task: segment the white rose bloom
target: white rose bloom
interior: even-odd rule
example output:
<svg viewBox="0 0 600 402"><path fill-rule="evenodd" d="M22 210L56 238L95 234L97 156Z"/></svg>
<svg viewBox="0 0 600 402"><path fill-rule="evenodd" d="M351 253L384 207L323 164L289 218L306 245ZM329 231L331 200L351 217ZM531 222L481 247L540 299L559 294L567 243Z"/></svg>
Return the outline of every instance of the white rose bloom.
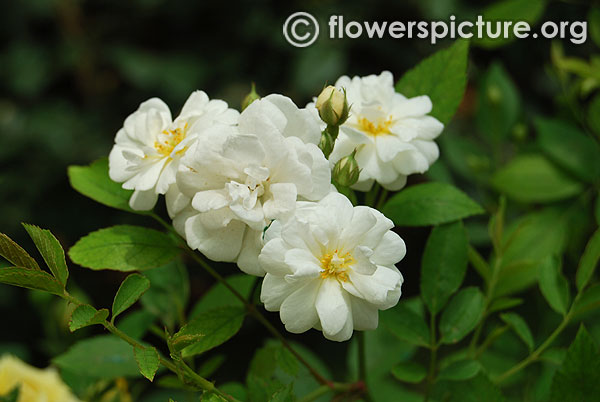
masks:
<svg viewBox="0 0 600 402"><path fill-rule="evenodd" d="M375 329L378 324L378 310L388 309L396 305L401 294L402 275L394 265L404 257L406 251L404 241L392 231L393 223L377 210L363 206L354 207L346 197L338 193L331 193L319 202L298 202L294 217L286 221L274 221L265 234L265 245L258 258L266 274L262 283L261 300L268 311L279 311L281 319L287 330L293 333L301 333L313 328L322 330L325 338L336 341L344 341L350 338L354 330L364 330Z"/></svg>
<svg viewBox="0 0 600 402"><path fill-rule="evenodd" d="M136 210L149 210L154 207L159 194L165 194L174 182L180 159L197 136L198 132L209 127L216 122L233 125L237 123L238 112L229 108L223 100L210 100L204 91L195 91L190 96L183 107L179 116L173 121L168 106L159 98L152 98L142 103L136 112L127 117L122 128L118 131L113 148L109 156L109 175L112 180L123 184L122 188L134 190L129 205Z"/></svg>
<svg viewBox="0 0 600 402"><path fill-rule="evenodd" d="M432 110L432 103L428 96L420 96L409 99L395 91L393 77L390 72L384 71L379 76L353 77L341 76L334 86L346 89L348 102L351 106L349 118L341 127L330 161L334 163L357 148L356 160L362 170L358 182L352 188L367 192L375 180L388 190L399 190L404 186L408 175L425 172L439 156L439 149L433 140L443 131L443 124L433 117L426 115Z"/></svg>
<svg viewBox="0 0 600 402"><path fill-rule="evenodd" d="M320 128L307 109L299 109L289 98L279 95L270 95L254 102L241 113L237 127L214 127L202 133L201 138L190 149L183 158L177 178L178 191L174 190L166 197L169 211L174 220L174 226L179 232L184 234L189 246L200 251L212 260L234 262L245 272L261 276L265 274L258 264L258 255L262 246L262 234L265 227L274 219L284 219L293 214L298 199L319 200L331 191L329 164L316 144L320 139Z"/></svg>

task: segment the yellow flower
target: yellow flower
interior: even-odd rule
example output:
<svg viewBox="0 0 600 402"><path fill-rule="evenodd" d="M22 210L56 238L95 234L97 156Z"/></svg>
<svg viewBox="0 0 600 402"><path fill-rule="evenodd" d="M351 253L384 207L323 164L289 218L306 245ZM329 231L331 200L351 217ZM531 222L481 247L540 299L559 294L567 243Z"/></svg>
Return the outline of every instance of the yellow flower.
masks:
<svg viewBox="0 0 600 402"><path fill-rule="evenodd" d="M52 368L40 369L33 367L10 355L5 355L0 360L0 396L9 394L15 387L20 386L18 402L80 402L71 392L67 386L63 383L56 370Z"/></svg>

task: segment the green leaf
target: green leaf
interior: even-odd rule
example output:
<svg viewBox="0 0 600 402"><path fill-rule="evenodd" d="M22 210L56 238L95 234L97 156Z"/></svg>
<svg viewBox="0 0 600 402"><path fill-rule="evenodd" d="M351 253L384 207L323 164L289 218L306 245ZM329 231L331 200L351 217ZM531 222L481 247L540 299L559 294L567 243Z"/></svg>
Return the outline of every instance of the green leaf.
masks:
<svg viewBox="0 0 600 402"><path fill-rule="evenodd" d="M235 335L240 329L244 320L245 312L244 308L234 307L223 307L201 313L193 319L172 337L172 343L175 349L182 351L182 356L185 357L196 355L209 350L225 342ZM189 340L192 339L191 346Z"/></svg>
<svg viewBox="0 0 600 402"><path fill-rule="evenodd" d="M509 312L500 315L501 319L506 323L510 325L515 332L527 346L530 352L532 352L534 345L534 341L533 336L529 327L526 322L522 317L515 313Z"/></svg>
<svg viewBox="0 0 600 402"><path fill-rule="evenodd" d="M141 298L141 302L145 309L153 314L161 320L171 330L184 314L188 301L190 291L188 273L186 268L180 259L177 259L164 266L145 271L145 275L150 281L151 287Z"/></svg>
<svg viewBox="0 0 600 402"><path fill-rule="evenodd" d="M64 287L66 284L69 273L66 264L64 250L58 241L50 231L36 226L24 223L23 225L31 238L54 276Z"/></svg>
<svg viewBox="0 0 600 402"><path fill-rule="evenodd" d="M117 316L135 303L150 287L150 281L145 277L139 274L131 274L122 282L115 296L112 307L112 323Z"/></svg>
<svg viewBox="0 0 600 402"><path fill-rule="evenodd" d="M225 399L218 395L212 392L206 392L202 394L201 398L201 402L226 402L226 399Z"/></svg>
<svg viewBox="0 0 600 402"><path fill-rule="evenodd" d="M587 285L592 277L600 259L600 229L597 229L590 239L579 262L579 264L576 275L576 282L577 288L580 292Z"/></svg>
<svg viewBox="0 0 600 402"><path fill-rule="evenodd" d="M523 216L510 224L504 232L503 255L501 267L494 295L496 297L512 294L525 289L538 282L539 263L549 256L562 254L565 248L570 223L568 210L552 207Z"/></svg>
<svg viewBox="0 0 600 402"><path fill-rule="evenodd" d="M499 389L481 372L477 376L465 381L440 381L435 385L432 399L437 401L454 402L504 402L505 399Z"/></svg>
<svg viewBox="0 0 600 402"><path fill-rule="evenodd" d="M22 287L30 289L41 290L61 296L64 292L64 287L53 276L43 271L35 269L30 269L22 267L9 267L7 268L0 268L0 283L4 283L10 285Z"/></svg>
<svg viewBox="0 0 600 402"><path fill-rule="evenodd" d="M422 381L425 377L427 373L425 367L418 363L409 361L407 362L403 362L397 365L392 369L392 373L395 378L402 382L413 383L418 383Z"/></svg>
<svg viewBox="0 0 600 402"><path fill-rule="evenodd" d="M462 381L470 379L476 376L481 370L481 366L479 362L474 360L460 360L452 363L440 371L437 377L438 381L444 380L455 381Z"/></svg>
<svg viewBox="0 0 600 402"><path fill-rule="evenodd" d="M20 387L21 386L17 385L5 395L0 395L0 402L18 402L19 400L20 391Z"/></svg>
<svg viewBox="0 0 600 402"><path fill-rule="evenodd" d="M396 85L396 91L409 98L426 94L431 99L433 106L431 114L445 124L450 121L462 100L466 85L466 74L469 42L464 40L457 40L448 48L437 52L419 63L416 67L405 73Z"/></svg>
<svg viewBox="0 0 600 402"><path fill-rule="evenodd" d="M587 113L587 121L592 131L598 136L600 136L600 94L596 94L588 104ZM599 37L600 35L600 25L598 29L599 31Z"/></svg>
<svg viewBox="0 0 600 402"><path fill-rule="evenodd" d="M509 309L519 305L523 303L523 299L518 298L502 297L503 298L498 298L493 301L488 309L488 314L495 312Z"/></svg>
<svg viewBox="0 0 600 402"><path fill-rule="evenodd" d="M566 401L583 401L595 399L600 393L600 354L594 340L588 332L581 326L574 341L568 349L565 358L561 367L556 373L554 377L551 389L551 401L563 402Z"/></svg>
<svg viewBox="0 0 600 402"><path fill-rule="evenodd" d="M97 310L90 305L83 304L76 307L71 314L71 318L69 322L69 328L71 332L73 332L81 328L92 325L98 324L102 324L107 318L110 312L106 309Z"/></svg>
<svg viewBox="0 0 600 402"><path fill-rule="evenodd" d="M420 289L422 298L431 313L436 314L442 309L452 294L460 287L465 275L468 259L467 254L468 242L463 225L461 221L434 227L427 241L422 261Z"/></svg>
<svg viewBox="0 0 600 402"><path fill-rule="evenodd" d="M69 256L76 263L84 267L96 270L107 269L122 271L144 270L165 265L176 257L180 251L170 237L166 234L156 230L141 227L126 225L118 225L93 232L82 238L69 250Z"/></svg>
<svg viewBox="0 0 600 402"><path fill-rule="evenodd" d="M594 209L594 213L596 220L596 222L599 226L600 224L600 195L599 193L596 197L596 199Z"/></svg>
<svg viewBox="0 0 600 402"><path fill-rule="evenodd" d="M548 257L541 264L539 272L539 286L542 293L552 309L561 314L565 315L569 306L569 285L566 279L561 272L561 263L559 259L555 257Z"/></svg>
<svg viewBox="0 0 600 402"><path fill-rule="evenodd" d="M290 383L282 388L275 392L269 400L269 402L292 402L296 400L295 393L294 395L293 388L293 383Z"/></svg>
<svg viewBox="0 0 600 402"><path fill-rule="evenodd" d="M154 347L134 347L133 350L135 359L139 368L140 373L150 381L153 381L155 375L158 369L160 364L160 360L159 355L157 351Z"/></svg>
<svg viewBox="0 0 600 402"><path fill-rule="evenodd" d="M561 171L541 155L532 154L518 156L494 174L491 181L493 186L500 192L517 201L527 203L540 203L557 201L575 196L583 190L583 186Z"/></svg>
<svg viewBox="0 0 600 402"><path fill-rule="evenodd" d="M600 7L592 6L589 11L587 19L589 26L589 34L591 38L598 47L600 47Z"/></svg>
<svg viewBox="0 0 600 402"><path fill-rule="evenodd" d="M139 371L135 361L131 345L120 339L112 335L102 335L83 340L77 343L73 346L65 353L53 359L54 364L63 369L69 369L79 373L81 375L109 380L121 377L134 377L139 375Z"/></svg>
<svg viewBox="0 0 600 402"><path fill-rule="evenodd" d="M490 67L481 80L478 98L477 123L478 129L489 142L494 146L498 146L498 144L507 139L519 116L520 110L520 97L514 84L503 67L499 63L494 63Z"/></svg>
<svg viewBox="0 0 600 402"><path fill-rule="evenodd" d="M94 162L88 166L70 166L68 169L68 174L71 186L81 194L107 206L134 213L147 213L133 210L129 206L129 200L133 192L132 190L126 190L122 188L122 185L111 180L108 174L108 158L104 158Z"/></svg>
<svg viewBox="0 0 600 402"><path fill-rule="evenodd" d="M30 269L40 270L40 268L36 261L22 248L10 238L6 235L0 232L0 255L15 266L21 266Z"/></svg>
<svg viewBox="0 0 600 402"><path fill-rule="evenodd" d="M475 328L479 321L482 317L485 309L485 303L484 296L478 288L474 287L469 287L462 290L453 297L442 314L439 327L443 343L455 343L459 341Z"/></svg>
<svg viewBox="0 0 600 402"><path fill-rule="evenodd" d="M484 211L478 204L457 188L447 183L432 182L411 186L396 194L387 202L382 211L386 216L393 220L397 226L425 226L446 223L462 219L471 216L484 213Z"/></svg>
<svg viewBox="0 0 600 402"><path fill-rule="evenodd" d="M222 283L218 282L208 290L193 308L189 316L190 319L197 317L200 313L208 311L218 307L233 306L243 307L245 304L235 297L232 297L230 290L225 287ZM243 296L249 299L253 285L258 278L245 274L235 274L227 277L226 282Z"/></svg>
<svg viewBox="0 0 600 402"><path fill-rule="evenodd" d="M600 158L597 157L600 153L600 148L598 143L574 126L561 120L537 118L535 124L538 134L538 143L543 152L554 162L561 167L578 178L586 182L592 182L600 176Z"/></svg>
<svg viewBox="0 0 600 402"><path fill-rule="evenodd" d="M422 346L428 346L430 342L430 337L429 330L422 316L419 315L402 304L400 304L393 308L386 310L380 312L380 320L383 326L390 330L398 338L415 345Z"/></svg>
<svg viewBox="0 0 600 402"><path fill-rule="evenodd" d="M480 38L476 36L473 42L475 45L486 48L493 48L507 44L515 40L513 29L515 23L522 21L526 22L531 26L542 16L546 5L544 0L505 0L494 2L481 12L483 21L488 22L495 31L497 22L503 24L507 21L513 22L509 29L508 37L504 38L502 35L496 38L489 37L486 30L483 31L484 36Z"/></svg>
<svg viewBox="0 0 600 402"><path fill-rule="evenodd" d="M585 290L573 306L573 317L580 317L584 316L593 311L600 308L600 283L596 283Z"/></svg>

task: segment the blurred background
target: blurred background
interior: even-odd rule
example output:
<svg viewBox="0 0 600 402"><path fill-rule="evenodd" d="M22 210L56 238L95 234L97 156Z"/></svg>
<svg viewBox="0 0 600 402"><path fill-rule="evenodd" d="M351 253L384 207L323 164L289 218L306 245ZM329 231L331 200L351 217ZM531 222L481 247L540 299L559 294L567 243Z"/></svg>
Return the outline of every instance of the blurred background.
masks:
<svg viewBox="0 0 600 402"><path fill-rule="evenodd" d="M461 0L361 1L227 1L105 0L25 0L0 2L0 190L0 229L33 253L34 247L19 222L27 222L51 229L66 249L88 232L117 223L154 224L147 220L97 204L70 189L66 172L68 165L89 163L109 153L117 130L142 101L155 96L162 98L176 114L192 91L199 88L237 108L254 81L261 96L275 91L290 96L300 107L317 95L325 83L333 83L341 75L365 75L390 70L397 78L427 56L449 45L451 39L432 45L425 39L328 39L324 32L314 45L301 49L290 46L282 36L282 24L293 11L308 11L319 18L324 31L329 14L341 14L349 20L393 21L448 19L451 14L459 20L470 20L494 3L490 1ZM531 114L559 115L578 122L578 110L591 102L591 91L582 92L582 85L564 87L565 79L583 79L587 77L566 78L558 59L564 54L585 60L599 51L592 37L600 32L589 32L587 42L577 46L566 40L524 39L493 47L472 45L469 68L469 84L459 112L440 139L443 158L429 173L432 178L452 181L486 205L487 195L476 189L477 179L489 173L499 161L488 149L477 147L482 125L476 117L490 85L496 85L510 98L509 122L495 122L507 125L509 148L527 147ZM0 356L6 349L41 367L49 364L49 357L62 352L78 337L66 331L64 307L60 302L32 292L0 284ZM72 267L72 278L98 306L109 306L123 275L106 271L100 273ZM410 254L399 266L405 275L404 293L409 296L418 294L419 261L429 229L400 229ZM545 3L533 18L539 20L587 20L591 9L588 1L567 1ZM252 322L239 337L244 340L228 347L247 363L255 347L260 345L262 330ZM307 337L291 337L340 356L341 366L347 345L327 343L313 330ZM192 303L210 287L213 281L190 265ZM486 248L489 242L484 219L469 225L471 240ZM233 376L243 380L244 367L236 368L235 361L228 366ZM57 320L42 320L40 311L56 316ZM416 176L410 182L424 181L428 178Z"/></svg>

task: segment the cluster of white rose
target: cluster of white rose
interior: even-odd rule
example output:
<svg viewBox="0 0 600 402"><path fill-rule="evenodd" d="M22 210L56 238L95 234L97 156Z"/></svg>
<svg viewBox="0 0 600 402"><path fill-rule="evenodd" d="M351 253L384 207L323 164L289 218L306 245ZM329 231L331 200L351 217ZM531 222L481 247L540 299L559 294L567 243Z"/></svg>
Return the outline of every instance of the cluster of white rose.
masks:
<svg viewBox="0 0 600 402"><path fill-rule="evenodd" d="M157 97L146 101L129 117L117 134L109 159L109 177L134 191L129 204L135 210L148 210L154 207L159 194L163 194L175 229L187 240L189 246L215 261L235 262L246 273L264 277L260 298L268 311L279 311L288 332L299 333L315 328L322 331L326 338L338 341L349 340L354 330L375 329L378 323L378 310L393 307L399 300L403 278L395 265L406 253L404 241L392 231L393 223L374 208L355 206L332 185L332 168L339 177L336 182L367 192L375 180L387 189L398 190L405 185L407 175L424 172L438 158L438 149L433 139L442 132L443 125L428 114L433 106L427 96L408 99L394 91L392 74L384 71L380 76L341 77L334 87L326 88L315 103L300 109L287 97L275 93L253 101L240 113L221 100L210 100L204 92L196 91L188 99L178 117L174 121L168 107Z"/></svg>

